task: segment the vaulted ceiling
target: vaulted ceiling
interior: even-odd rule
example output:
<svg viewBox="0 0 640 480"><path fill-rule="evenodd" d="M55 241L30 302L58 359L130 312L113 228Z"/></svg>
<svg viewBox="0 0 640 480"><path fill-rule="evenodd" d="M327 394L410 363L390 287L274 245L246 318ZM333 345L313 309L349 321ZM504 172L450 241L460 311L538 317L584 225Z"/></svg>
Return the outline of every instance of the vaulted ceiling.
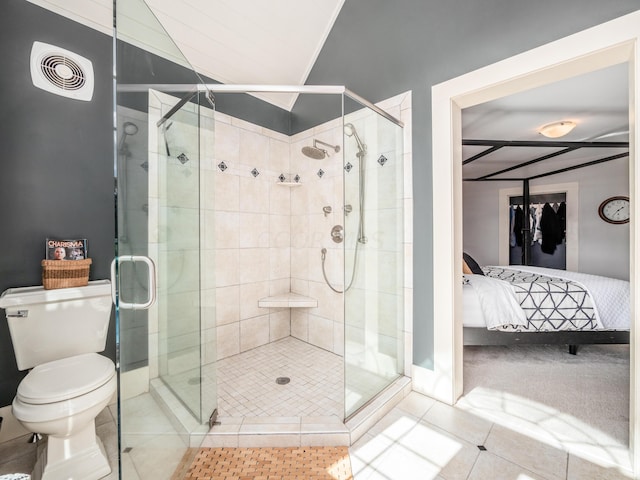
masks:
<svg viewBox="0 0 640 480"><path fill-rule="evenodd" d="M222 83L237 84L304 85L345 0L146 0L150 10L169 35L163 40L172 39L175 45L159 48L160 54L174 55L174 59L182 54L198 72ZM463 113L463 139L537 141L545 139L536 130L546 123L563 120L574 120L578 126L563 141L628 141L628 73L626 64L612 67L466 109ZM110 35L113 30L112 0L28 0L36 4ZM463 174L465 178L476 178L501 168L559 151L562 147L520 147L500 149L466 165ZM561 168L600 157L619 153L620 149L595 149L580 148L554 159L554 168ZM128 0L120 4L129 9L130 20L145 23L143 0ZM549 167L547 162L538 162L523 169L513 170L501 177L530 177ZM261 95L264 100L289 110L294 106L296 95ZM463 146L463 158L468 159L480 153L487 146ZM164 34L159 26L157 31L147 33L152 43ZM375 11L359 12L361 22L376 15ZM340 72L335 72L336 83L340 83ZM343 37L348 37L348 32L335 32ZM172 47L177 54L170 54Z"/></svg>
<svg viewBox="0 0 640 480"><path fill-rule="evenodd" d="M309 74L345 0L286 0L268 1L244 0L145 0L148 6L187 60L196 71L219 82L229 84L304 85ZM112 0L28 0L33 3L111 35L113 30ZM122 4L122 10L138 18L141 23L151 23L144 16L142 0L127 0ZM296 95L260 95L266 100L288 110L293 107ZM165 43L158 31L136 29L139 36L149 35L149 42Z"/></svg>

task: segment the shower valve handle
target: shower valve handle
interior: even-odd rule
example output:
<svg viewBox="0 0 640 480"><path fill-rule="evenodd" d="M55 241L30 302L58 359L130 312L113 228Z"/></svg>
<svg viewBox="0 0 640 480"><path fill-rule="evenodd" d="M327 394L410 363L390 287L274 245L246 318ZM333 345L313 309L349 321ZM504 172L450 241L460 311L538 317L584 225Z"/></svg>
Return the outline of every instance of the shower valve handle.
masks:
<svg viewBox="0 0 640 480"><path fill-rule="evenodd" d="M344 230L342 226L340 225L336 225L332 228L331 233L332 240L336 243L340 243L343 241L344 237Z"/></svg>

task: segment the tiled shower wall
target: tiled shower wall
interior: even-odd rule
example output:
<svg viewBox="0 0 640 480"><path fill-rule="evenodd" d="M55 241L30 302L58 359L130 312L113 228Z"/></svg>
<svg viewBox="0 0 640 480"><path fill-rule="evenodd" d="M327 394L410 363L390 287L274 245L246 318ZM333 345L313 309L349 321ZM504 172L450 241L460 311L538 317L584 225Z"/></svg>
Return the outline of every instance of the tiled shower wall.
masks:
<svg viewBox="0 0 640 480"><path fill-rule="evenodd" d="M216 113L215 134L216 167L206 180L215 182L213 202L216 253L215 260L217 358L221 359L291 335L340 355L344 353L342 295L334 293L323 282L319 251L324 247L330 250L327 256L327 274L341 290L342 282L342 247L330 241L331 226L342 222L342 155L337 153L322 161L310 159L301 153L302 146L312 146L314 138L342 147L341 122L337 120L291 138L221 113ZM289 309L261 308L257 304L261 298L291 291L318 299L318 308ZM332 206L332 213L325 216L322 206ZM289 182L280 182L279 175L284 175Z"/></svg>
<svg viewBox="0 0 640 480"><path fill-rule="evenodd" d="M221 359L291 335L289 309L270 309L258 307L258 299L290 291L290 189L276 184L280 174L289 172L289 137L220 113L215 112L215 168L207 173L206 182L212 182L214 194L208 199L214 207L213 215L215 254L215 287L217 358Z"/></svg>
<svg viewBox="0 0 640 480"><path fill-rule="evenodd" d="M344 322L343 295L332 291L325 282L322 271L321 250L327 248L325 268L328 279L337 290L342 291L344 282L343 263L343 244L333 242L331 238L332 227L343 223L343 150L342 119L339 118L291 137L291 168L300 175L303 185L291 191L291 222L292 226L291 249L291 287L293 292L311 297L318 301L318 308L292 309L291 320L291 335L304 341L340 355L344 355ZM340 147L339 153L328 147L329 156L321 160L310 159L301 153L304 146L312 146L314 139ZM324 207L329 207L332 213L324 214Z"/></svg>
<svg viewBox="0 0 640 480"><path fill-rule="evenodd" d="M344 356L344 332L343 295L335 293L326 286L322 274L320 249L327 248L326 273L333 286L342 291L344 281L342 244L334 244L330 237L331 227L343 222L343 186L342 153L344 149L340 119L289 137L216 112L214 145L202 145L201 187L202 237L202 278L204 362L209 363L290 335ZM402 172L404 198L404 371L409 373L411 364L412 293L411 93L406 93L382 102L381 106L405 122L403 166L396 164L394 176ZM318 299L318 308L288 309L267 309L256 306L260 298L291 291ZM340 153L330 152L329 158L322 160L308 159L301 152L303 146L311 146L314 138L342 147ZM150 314L150 377L157 377L157 313ZM279 174L286 174L288 181L299 175L299 186L290 187L279 184ZM154 192L150 192L150 220L158 216ZM371 142L376 132L366 132L370 155L378 148ZM348 229L358 228L355 210L347 220ZM150 225L150 251L154 252L156 226ZM356 326L347 328L348 337L360 335ZM332 212L326 216L323 211L324 206L331 206ZM358 303L351 300L346 308L357 308ZM373 188L367 195L379 195ZM158 162L150 162L151 169Z"/></svg>
<svg viewBox="0 0 640 480"><path fill-rule="evenodd" d="M321 249L327 248L325 266L328 279L337 290L344 290L343 245L331 241L331 227L343 223L344 192L342 155L344 151L341 119L337 119L291 137L215 112L215 168L204 173L205 190L215 192L207 197L213 212L215 263L207 268L215 270L216 339L218 360L290 335L340 355L345 354L343 294L335 293L326 284L322 274ZM383 102L383 107L408 125L404 135L404 154L385 150L385 136L379 139L376 123L359 132L369 147L368 169L382 169L398 190L404 188L404 198L387 197L385 191L369 181L379 173L371 170L367 178L369 200L375 199L374 208L367 216L368 234L379 251L367 261L369 275L385 262L404 262L404 278L385 278L405 287L399 290L388 289L384 281L373 291L376 297L375 308L383 311L389 324L383 327L381 341L404 342L406 372L410 371L412 318L410 314L412 301L411 162L410 145L411 95L403 94ZM318 301L317 308L268 309L258 307L259 298L289 292L310 296ZM340 147L339 154L327 147L330 156L322 160L310 159L302 154L302 147L313 145L313 138ZM385 251L384 238L376 234L386 228L403 237L404 251ZM354 209L347 219L347 229L353 233L357 230L357 196L348 199ZM402 314L403 301L389 297L404 294L405 332L397 332L397 320ZM368 299L355 295L347 305L352 311L367 304ZM350 268L353 252L353 237L347 241L347 283L351 275ZM282 173L290 180L298 175L298 186L283 186L278 178ZM364 324L346 329L359 343ZM353 145L347 145L347 154L354 156L350 163L357 164ZM382 166L377 161L383 152L390 161ZM378 225L376 218L388 218L388 222ZM357 167L350 174L357 183ZM331 207L331 213L325 214L322 207ZM398 214L404 208L404 223ZM349 190L357 193L357 186L352 185Z"/></svg>

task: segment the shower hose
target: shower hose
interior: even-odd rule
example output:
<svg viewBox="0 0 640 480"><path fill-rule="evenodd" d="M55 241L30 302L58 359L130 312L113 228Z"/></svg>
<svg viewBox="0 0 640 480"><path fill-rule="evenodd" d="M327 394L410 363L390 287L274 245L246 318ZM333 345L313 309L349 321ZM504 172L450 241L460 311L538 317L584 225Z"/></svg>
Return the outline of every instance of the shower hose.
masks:
<svg viewBox="0 0 640 480"><path fill-rule="evenodd" d="M354 258L351 279L347 287L342 291L335 288L331 283L326 275L325 264L327 249L322 247L321 254L322 271L325 281L331 290L337 293L346 293L351 287L355 279L356 273L358 253L358 248L361 241L357 241L355 247Z"/></svg>

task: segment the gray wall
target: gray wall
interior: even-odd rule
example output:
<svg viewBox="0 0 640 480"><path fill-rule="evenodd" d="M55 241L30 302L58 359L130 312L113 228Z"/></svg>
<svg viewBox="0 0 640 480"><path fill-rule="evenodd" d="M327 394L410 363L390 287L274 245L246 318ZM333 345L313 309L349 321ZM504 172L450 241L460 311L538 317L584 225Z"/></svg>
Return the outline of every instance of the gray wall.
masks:
<svg viewBox="0 0 640 480"><path fill-rule="evenodd" d="M44 255L45 237L87 238L92 265L91 279L109 278L109 265L114 253L114 195L112 147L111 38L81 25L52 14L23 0L3 0L0 18L0 34L5 72L0 78L0 133L2 152L0 164L0 197L3 252L0 256L0 291L12 287L42 284L40 262ZM95 73L95 92L92 102L78 101L51 94L33 86L30 79L29 58L34 39L73 51L92 60ZM11 403L23 373L18 372L3 311L0 315L0 407ZM111 328L106 354L114 359L114 332Z"/></svg>
<svg viewBox="0 0 640 480"><path fill-rule="evenodd" d="M0 77L0 135L3 158L0 162L0 201L3 206L0 218L5 235L3 253L0 257L0 292L12 287L42 284L40 262L44 254L44 242L47 237L87 238L92 259L91 280L109 278L109 267L115 253L114 180L113 149L112 38L23 0L3 0L0 18L0 37L6 74ZM91 102L78 101L48 93L33 86L30 78L29 59L32 43L37 40L75 52L92 61L95 74L94 96ZM188 83L193 81L193 73L164 59L121 43L118 50L118 78L121 83ZM247 95L221 96L217 97L217 109L287 134L290 129L290 113ZM9 405L25 372L18 372L4 311L0 310L0 406ZM144 311L131 323L123 327L121 349L129 353L130 367L146 364L147 321ZM118 104L147 112L147 93L118 96ZM115 333L112 319L105 355L115 360ZM134 141L146 144L142 128Z"/></svg>
<svg viewBox="0 0 640 480"><path fill-rule="evenodd" d="M414 363L432 369L433 349L432 249L431 184L431 86L476 69L634 11L640 7L637 0L567 0L560 2L549 0L450 0L441 2L421 0L346 0L333 28L308 78L307 84L343 84L361 96L375 102L408 90L413 90L413 173L414 197ZM308 106L295 104L294 113L302 113Z"/></svg>

